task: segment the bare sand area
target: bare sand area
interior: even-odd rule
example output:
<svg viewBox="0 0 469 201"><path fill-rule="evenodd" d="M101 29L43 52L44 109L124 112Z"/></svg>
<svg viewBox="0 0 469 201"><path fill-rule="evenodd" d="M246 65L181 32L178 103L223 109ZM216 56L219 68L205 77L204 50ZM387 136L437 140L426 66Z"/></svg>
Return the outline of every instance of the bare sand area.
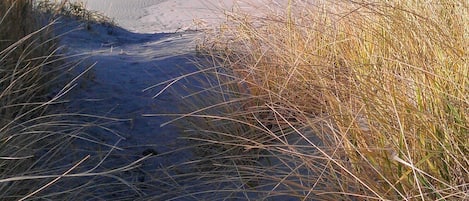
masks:
<svg viewBox="0 0 469 201"><path fill-rule="evenodd" d="M202 29L215 27L225 19L224 13L233 9L242 10L253 14L260 13L261 10L268 10L275 5L280 5L285 4L287 0L189 0L73 0L83 2L88 9L101 12L115 20L118 25L132 32L145 33L177 32L181 31Z"/></svg>

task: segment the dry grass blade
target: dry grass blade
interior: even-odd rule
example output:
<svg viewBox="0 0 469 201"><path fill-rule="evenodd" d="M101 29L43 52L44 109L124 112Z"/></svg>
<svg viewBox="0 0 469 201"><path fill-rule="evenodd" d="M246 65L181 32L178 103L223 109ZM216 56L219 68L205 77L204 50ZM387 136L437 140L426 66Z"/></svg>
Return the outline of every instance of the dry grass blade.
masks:
<svg viewBox="0 0 469 201"><path fill-rule="evenodd" d="M76 168L91 156L89 155L87 156L75 164L75 165L65 172L60 176L54 179L50 182L46 184L40 188L33 192L18 200L21 201L25 200L27 199L34 195L58 181L59 179L68 174L74 169Z"/></svg>
<svg viewBox="0 0 469 201"><path fill-rule="evenodd" d="M84 74L89 72L93 65L80 74L68 79L70 71L80 65L82 61L76 61L87 54L66 56L59 53L64 51L57 46L59 38L54 33L56 18L51 18L50 23L32 0L1 0L0 5L0 196L1 200L28 200L32 199L61 200L86 200L102 196L107 197L95 189L105 189L110 192L124 191L139 195L139 190L123 176L121 172L128 172L137 168L149 156L109 167L110 154L122 150L117 144L125 137L109 128L112 122L127 120L77 113L65 109L70 102L64 99ZM99 139L103 135L109 135L115 139L115 143L106 143ZM70 8L62 8L63 13ZM80 173L71 174L72 170Z"/></svg>

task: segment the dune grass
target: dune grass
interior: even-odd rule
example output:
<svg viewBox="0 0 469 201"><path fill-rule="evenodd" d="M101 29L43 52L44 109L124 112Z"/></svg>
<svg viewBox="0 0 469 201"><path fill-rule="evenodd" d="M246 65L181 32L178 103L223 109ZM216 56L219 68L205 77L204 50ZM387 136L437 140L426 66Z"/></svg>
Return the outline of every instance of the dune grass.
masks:
<svg viewBox="0 0 469 201"><path fill-rule="evenodd" d="M100 144L96 138L100 138L99 130L105 130L104 134L113 133L107 127L110 122L117 121L115 119L88 114L75 113L66 109L68 101L64 97L75 86L80 76L67 74L82 61L76 56L63 54L64 50L57 45L59 38L54 35L54 28L55 18L45 17L42 11L35 9L32 0L1 0L0 5L0 200L71 200L108 199L110 194L123 189L135 192L124 179L119 179L119 174L137 167L141 159L118 167L105 168L103 164L108 160L109 154L119 148L115 145Z"/></svg>
<svg viewBox="0 0 469 201"><path fill-rule="evenodd" d="M201 89L182 94L182 112L171 122L183 127L197 158L191 165L198 164L199 170L190 173L200 179L218 181L219 190L200 187L201 191L186 191L187 196L218 196L248 198L270 198L278 196L292 197L302 200L469 200L469 141L469 28L469 4L465 0L415 1L355 1L345 0L295 1L289 0L286 7L272 8L260 19L236 9L227 13L227 22L213 32L207 32L206 40L199 45L200 51L206 53L208 60L200 63L202 68L190 82ZM173 85L193 75L186 75L167 82Z"/></svg>
<svg viewBox="0 0 469 201"><path fill-rule="evenodd" d="M56 16L65 16L74 18L74 19L82 21L88 24L91 23L97 23L111 25L115 25L114 20L99 12L86 9L86 5L83 1L79 1L71 2L68 0L57 1L45 0L41 0L36 2L35 8L40 11L44 13L50 14Z"/></svg>

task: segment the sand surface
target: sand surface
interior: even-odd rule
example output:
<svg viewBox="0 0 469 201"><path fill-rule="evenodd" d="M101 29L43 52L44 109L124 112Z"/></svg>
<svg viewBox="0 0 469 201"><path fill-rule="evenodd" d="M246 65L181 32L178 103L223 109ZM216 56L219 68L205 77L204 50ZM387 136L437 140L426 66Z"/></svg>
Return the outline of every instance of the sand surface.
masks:
<svg viewBox="0 0 469 201"><path fill-rule="evenodd" d="M88 9L101 12L114 19L122 27L130 31L141 33L174 32L178 32L188 30L196 30L217 27L217 25L224 21L225 17L225 11L229 11L234 8L239 9L252 14L260 14L269 10L276 5L285 5L288 0L194 0L73 0L83 2Z"/></svg>
<svg viewBox="0 0 469 201"><path fill-rule="evenodd" d="M198 70L191 61L197 59L194 39L200 36L201 32L187 30L199 29L202 24L215 27L224 20L221 8L229 8L236 4L234 0L213 1L191 0L88 0L86 4L89 9L101 11L115 19L119 27L111 27L99 24L94 24L88 27L73 21L60 24L59 33L66 33L61 42L69 55L82 55L87 56L74 71L77 76L91 65L92 69L78 81L76 86L66 97L71 101L68 107L69 111L100 115L121 119L107 126L114 131L100 129L90 130L90 135L77 137L76 146L83 150L87 149L109 151L108 159L103 162L100 167L119 167L141 158L149 153L159 153L142 162L141 167L116 175L120 178L113 187L107 185L99 189L92 189L89 193L93 196L109 195L106 199L112 200L123 195L132 200L138 199L145 200L195 200L189 194L214 189L210 181L203 181L198 178L183 177L179 180L172 172L166 172L166 168L192 160L192 149L178 150L183 146L178 139L183 131L172 126L159 126L172 118L160 114L178 113L178 100L188 91L200 90L191 79L180 80L175 85L184 86L184 91L174 87L170 90L165 91L155 98L168 84L156 85L188 73ZM137 181L141 182L136 184L145 187L135 192L126 185L117 185L124 181ZM269 7L264 4L258 3L254 5L244 4L244 9L256 10ZM193 172L189 164L177 169L180 174ZM210 193L212 200L220 199L217 194ZM91 150L92 158L101 158ZM77 26L82 28L68 33ZM183 188L185 194L179 194ZM277 200L288 200L284 198ZM112 192L122 192L117 194Z"/></svg>
<svg viewBox="0 0 469 201"><path fill-rule="evenodd" d="M164 192L162 186L167 185L168 175L162 171L166 167L190 160L191 152L186 150L171 152L183 146L177 140L180 135L180 130L172 126L159 127L171 118L157 116L151 117L146 117L141 114L152 114L177 113L178 94L168 91L155 98L154 97L165 85L158 86L145 90L150 87L183 74L196 70L191 60L196 57L193 45L193 39L198 33L187 32L174 34L167 34L163 33L153 34L136 33L117 27L109 27L98 24L87 27L74 22L62 22L68 26L60 26L59 33L67 33L60 39L69 56L78 55L82 56L70 58L72 61L78 58L82 59L81 64L71 71L76 77L89 67L93 67L76 82L75 86L65 98L71 101L67 105L67 111L119 119L102 125L109 129L90 126L89 131L78 134L73 146L79 147L77 151L92 155L90 162L102 157L97 151L108 152L107 160L103 161L97 171L106 170L106 167L122 167L145 156L149 153L160 153L141 162L140 167L116 175L121 179L103 178L98 181L107 184L99 189L90 189L89 194L107 200L125 199L123 200L134 200L138 198L145 200L165 200L178 196L169 192ZM138 192L126 185L122 185L122 181L137 181L136 185L147 186ZM68 32L78 26L83 28L75 31ZM91 169L94 164L90 163L85 169ZM109 179L116 185L108 185ZM87 121L87 117L76 121ZM153 178L162 178L165 182ZM70 159L72 164L75 159ZM117 194L112 192L122 192Z"/></svg>

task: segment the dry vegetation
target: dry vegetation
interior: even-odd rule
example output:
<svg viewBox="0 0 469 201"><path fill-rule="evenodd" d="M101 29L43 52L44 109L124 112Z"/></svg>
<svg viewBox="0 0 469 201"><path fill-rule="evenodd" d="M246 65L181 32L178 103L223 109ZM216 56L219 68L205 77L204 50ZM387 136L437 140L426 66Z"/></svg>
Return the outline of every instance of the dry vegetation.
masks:
<svg viewBox="0 0 469 201"><path fill-rule="evenodd" d="M75 19L80 20L87 23L99 23L103 24L114 25L114 21L110 18L96 11L87 10L84 1L79 1L71 2L68 0L63 0L59 1L55 0L54 1L48 0L41 0L36 2L35 7L38 10L44 13L50 14L54 16L64 16L71 17Z"/></svg>
<svg viewBox="0 0 469 201"><path fill-rule="evenodd" d="M128 184L123 184L115 179L103 179L103 175L116 174L120 172L134 168L137 163L132 163L123 167L112 167L108 169L99 166L106 160L106 154L115 148L97 145L76 147L74 143L78 139L90 141L97 136L96 134L90 135L90 130L106 129L105 118L86 114L69 113L64 109L66 102L63 98L66 93L72 89L75 84L76 79L66 75L79 61L62 54L63 50L57 47L58 38L53 34L54 20L48 22L50 18L43 15L36 10L31 0L1 0L0 5L0 200L86 200L102 196L109 196L98 191L106 188L109 193L117 190L116 186L122 185L129 189Z"/></svg>
<svg viewBox="0 0 469 201"><path fill-rule="evenodd" d="M192 164L198 164L199 169L191 173L201 179L218 180L219 190L204 188L204 183L199 184L200 189L208 189L203 192L186 189L187 196L238 197L244 198L285 196L308 200L469 200L469 117L469 3L464 0L415 1L409 0L374 1L326 0L315 1L291 0L282 14L274 15L274 11L267 13L265 18L255 18L238 10L227 14L227 22L216 31L208 34L207 40L200 44L200 51L208 53L209 59L200 71L205 77L194 78L189 82L202 87L200 91L190 91L183 98L184 112L173 121L184 128L198 158ZM192 76L186 75L167 82L172 84Z"/></svg>
<svg viewBox="0 0 469 201"><path fill-rule="evenodd" d="M200 50L208 55L199 72L179 77L161 84L183 83L201 88L182 95L181 113L172 121L183 128L190 146L181 149L193 151L195 160L156 170L164 174L152 177L152 182L162 183L161 194L153 198L221 200L225 198L248 199L350 200L469 200L469 162L468 158L469 108L469 5L466 0L414 1L381 1L321 0L311 3L305 0L290 0L286 8L274 8L262 18L257 18L238 10L227 14L227 22L214 32L208 34ZM116 173L134 168L138 161L122 168L99 169L109 150L84 150L96 146L73 148L73 142L78 137L88 138L87 129L105 128L95 116L87 116L95 122L76 121L67 117L81 115L54 113L50 108L61 103L61 98L73 83L66 84L55 93L51 90L63 79L56 79L72 65L58 53L51 25L41 26L44 18L38 18L30 0L2 0L0 6L0 194L1 200L44 199L68 200L105 199L111 194L116 194L115 199L130 200L127 190L141 192L131 182L119 179ZM76 12L86 20L94 20L81 8L48 6L42 8L67 14ZM116 189L113 185L125 186Z"/></svg>

